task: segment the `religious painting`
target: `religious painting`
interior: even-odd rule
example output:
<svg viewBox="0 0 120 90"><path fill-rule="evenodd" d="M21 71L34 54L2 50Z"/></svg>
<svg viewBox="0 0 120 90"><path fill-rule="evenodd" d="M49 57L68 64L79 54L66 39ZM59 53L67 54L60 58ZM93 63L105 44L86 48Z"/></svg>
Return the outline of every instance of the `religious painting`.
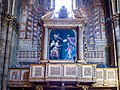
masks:
<svg viewBox="0 0 120 90"><path fill-rule="evenodd" d="M74 60L74 59L76 56L76 34L75 30L50 30L49 35L49 59L52 60Z"/></svg>

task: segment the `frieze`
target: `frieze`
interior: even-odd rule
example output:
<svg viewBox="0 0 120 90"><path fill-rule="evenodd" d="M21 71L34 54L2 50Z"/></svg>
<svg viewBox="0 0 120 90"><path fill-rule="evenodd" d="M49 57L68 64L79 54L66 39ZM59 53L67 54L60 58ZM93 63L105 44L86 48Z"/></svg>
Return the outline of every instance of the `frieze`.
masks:
<svg viewBox="0 0 120 90"><path fill-rule="evenodd" d="M57 22L53 21L55 22L44 22L44 27L49 26L64 26L62 27L67 26L74 26L72 27L77 26L83 26L84 24L80 22L76 23L76 22L69 21L71 22Z"/></svg>
<svg viewBox="0 0 120 90"><path fill-rule="evenodd" d="M46 81L62 81L62 79L60 78L46 78Z"/></svg>
<svg viewBox="0 0 120 90"><path fill-rule="evenodd" d="M48 30L55 29L76 29L78 27L76 26L47 26Z"/></svg>
<svg viewBox="0 0 120 90"><path fill-rule="evenodd" d="M66 20L66 22L58 21L51 21L49 22L44 22L44 24L68 24L66 25L71 24L82 24L82 22L71 21L67 22Z"/></svg>

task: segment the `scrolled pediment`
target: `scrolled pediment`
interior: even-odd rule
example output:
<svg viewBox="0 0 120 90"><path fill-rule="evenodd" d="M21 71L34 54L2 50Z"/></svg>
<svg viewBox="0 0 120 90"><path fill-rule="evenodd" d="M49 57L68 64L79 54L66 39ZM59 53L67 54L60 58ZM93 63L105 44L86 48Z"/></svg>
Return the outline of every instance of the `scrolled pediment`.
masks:
<svg viewBox="0 0 120 90"><path fill-rule="evenodd" d="M45 15L41 17L43 21L44 20L47 19L51 19L52 15L54 11L47 11Z"/></svg>

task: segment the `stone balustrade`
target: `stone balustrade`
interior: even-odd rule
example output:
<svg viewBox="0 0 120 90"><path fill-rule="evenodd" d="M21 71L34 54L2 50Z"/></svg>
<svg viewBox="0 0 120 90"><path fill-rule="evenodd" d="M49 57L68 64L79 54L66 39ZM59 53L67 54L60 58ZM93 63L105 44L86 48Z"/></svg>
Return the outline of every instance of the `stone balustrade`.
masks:
<svg viewBox="0 0 120 90"><path fill-rule="evenodd" d="M8 86L11 87L28 87L32 85L29 83L29 69L23 68L16 69L18 68L14 69L16 68L13 68L9 69L9 77Z"/></svg>
<svg viewBox="0 0 120 90"><path fill-rule="evenodd" d="M19 51L18 58L21 58L19 59L24 58L37 58L37 53L39 52L35 51Z"/></svg>
<svg viewBox="0 0 120 90"><path fill-rule="evenodd" d="M118 81L117 68L96 68L96 65L94 64L75 64L77 63L66 64L62 63L64 64L46 63L48 64L32 64L30 65L30 69L9 69L9 86L19 86L21 85L26 86L24 85L28 86L32 85L29 83L33 83L52 82L68 82L70 81L75 82L80 84L84 83L85 84L90 84L94 86L92 87L117 87L118 85ZM17 82L19 83L14 83Z"/></svg>
<svg viewBox="0 0 120 90"><path fill-rule="evenodd" d="M45 65L31 65L30 70L30 74L29 79L31 82L46 81L70 81L85 82L96 82L96 65L94 64L86 64L88 65L84 64L47 64Z"/></svg>
<svg viewBox="0 0 120 90"><path fill-rule="evenodd" d="M95 82L94 87L114 87L118 86L118 69L116 68L96 68L96 84Z"/></svg>

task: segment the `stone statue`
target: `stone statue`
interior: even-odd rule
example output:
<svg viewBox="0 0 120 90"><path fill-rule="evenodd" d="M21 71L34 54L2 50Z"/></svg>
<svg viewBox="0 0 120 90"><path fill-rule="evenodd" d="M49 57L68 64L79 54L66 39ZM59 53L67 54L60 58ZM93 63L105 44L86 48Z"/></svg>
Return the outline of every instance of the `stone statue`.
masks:
<svg viewBox="0 0 120 90"><path fill-rule="evenodd" d="M67 18L68 17L68 13L66 8L64 7L66 6L62 6L62 7L59 12L59 14L58 12L59 18Z"/></svg>

